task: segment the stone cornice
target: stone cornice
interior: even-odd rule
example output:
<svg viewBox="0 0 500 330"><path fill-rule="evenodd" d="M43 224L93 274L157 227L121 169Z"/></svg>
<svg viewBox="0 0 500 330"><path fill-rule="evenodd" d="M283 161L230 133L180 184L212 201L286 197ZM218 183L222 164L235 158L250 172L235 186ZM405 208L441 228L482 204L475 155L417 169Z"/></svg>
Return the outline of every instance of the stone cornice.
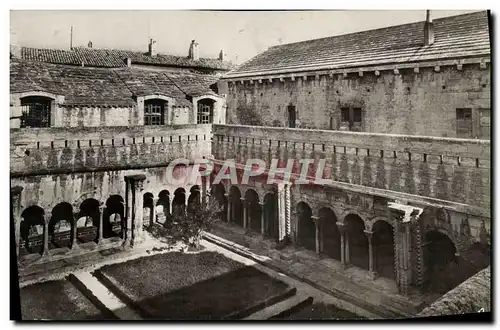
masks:
<svg viewBox="0 0 500 330"><path fill-rule="evenodd" d="M432 67L435 72L439 72L441 66L456 66L457 70L462 70L463 65L474 64L479 64L480 69L487 69L486 64L491 62L490 56L481 56L478 57L429 61L402 63L398 63L370 66L329 69L325 69L324 66L318 67L313 67L306 70L302 68L286 70L281 70L269 72L244 73L240 74L228 75L220 79L229 83L244 84L247 82L251 84L277 80L283 82L288 79L294 81L300 78L306 80L310 77L320 78L322 76L329 76L340 75L344 77L353 72L360 77L367 73L372 72L376 75L380 75L381 71L390 71L397 75L401 69L413 69L415 73L419 73L421 68Z"/></svg>

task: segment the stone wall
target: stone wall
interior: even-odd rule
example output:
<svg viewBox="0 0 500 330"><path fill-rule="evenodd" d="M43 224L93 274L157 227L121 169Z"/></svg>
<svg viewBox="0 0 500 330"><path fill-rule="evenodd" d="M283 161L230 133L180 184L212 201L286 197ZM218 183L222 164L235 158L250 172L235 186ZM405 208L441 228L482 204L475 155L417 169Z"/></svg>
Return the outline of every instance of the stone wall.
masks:
<svg viewBox="0 0 500 330"><path fill-rule="evenodd" d="M460 139L347 132L226 125L213 125L213 152L215 159L236 159L236 163L245 164L248 158L264 159L269 167L272 157L280 160L280 167L285 167L288 159L300 159L309 158L317 160L326 159L324 178L330 178L337 182L365 188L359 190L368 193L372 190L385 191L384 195L389 196L389 191L431 198L437 204L445 205L449 202L471 206L466 213L470 212L489 217L490 199L490 142L483 140L470 140ZM299 173L300 169L297 162L294 173ZM308 172L314 178L314 172Z"/></svg>
<svg viewBox="0 0 500 330"><path fill-rule="evenodd" d="M438 316L459 314L485 312L491 312L491 273L490 266L470 278L437 300L418 314L418 317Z"/></svg>
<svg viewBox="0 0 500 330"><path fill-rule="evenodd" d="M183 125L181 126L166 126L151 127L145 126L100 128L96 127L75 128L70 132L65 128L49 128L11 129L11 157L10 162L11 176L27 176L39 174L55 174L83 172L145 168L166 166L175 158L187 158L192 160L211 153L210 125Z"/></svg>
<svg viewBox="0 0 500 330"><path fill-rule="evenodd" d="M478 109L491 108L490 81L490 67L477 64L465 64L459 69L455 66L440 66L438 73L434 67L420 67L417 73L411 68L404 68L397 71L392 70L365 72L360 76L358 72L346 74L297 77L293 79L259 79L229 82L227 101L228 109L228 124L260 125L285 127L288 119L287 106L294 105L297 112L297 127L303 128L340 129L341 108L348 107L362 108L362 131L369 132L396 134L425 135L448 137L456 137L456 108L470 108L473 112L473 123L478 123Z"/></svg>

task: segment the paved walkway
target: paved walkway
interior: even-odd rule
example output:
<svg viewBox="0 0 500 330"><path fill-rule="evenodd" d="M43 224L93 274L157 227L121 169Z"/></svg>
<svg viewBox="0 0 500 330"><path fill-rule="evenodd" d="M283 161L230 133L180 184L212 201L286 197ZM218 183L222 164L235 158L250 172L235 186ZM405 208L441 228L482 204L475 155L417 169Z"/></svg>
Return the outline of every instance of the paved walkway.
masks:
<svg viewBox="0 0 500 330"><path fill-rule="evenodd" d="M370 312L350 303L337 298L314 287L309 284L275 270L251 259L234 252L206 240L202 240L201 243L207 250L217 252L229 258L249 266L251 266L267 274L272 277L280 280L297 289L296 296L303 297L312 297L315 303L320 303L331 304L343 309L350 311L360 316L372 319L381 318L380 315Z"/></svg>
<svg viewBox="0 0 500 330"><path fill-rule="evenodd" d="M368 271L352 266L346 269L342 267L339 261L322 256L318 256L313 252L299 247L289 246L281 250L276 250L273 240L263 239L261 235L249 232L235 225L219 222L205 238L248 257L260 263L299 279L303 280L319 289L363 308L382 317L407 317L416 314L422 301L421 296L414 296L409 299L398 294L395 281L384 278L370 279Z"/></svg>

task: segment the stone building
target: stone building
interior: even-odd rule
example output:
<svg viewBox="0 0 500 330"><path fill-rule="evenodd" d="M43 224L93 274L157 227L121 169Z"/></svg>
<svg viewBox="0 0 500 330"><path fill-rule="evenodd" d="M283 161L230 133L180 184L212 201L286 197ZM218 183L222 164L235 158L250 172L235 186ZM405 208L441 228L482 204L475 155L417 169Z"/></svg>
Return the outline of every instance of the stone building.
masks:
<svg viewBox="0 0 500 330"><path fill-rule="evenodd" d="M227 68L221 59L197 63L196 41L191 43L188 57L177 60L151 51L145 55L76 48L69 51L38 53L21 48L21 57L11 56L11 201L21 274L29 272L31 265L66 259L87 252L141 243L144 225L163 221L178 207L184 207L210 195L225 205L222 220L256 233L275 247L287 243L319 258L327 258L372 278L383 277L395 283L401 295L430 291L443 293L490 264L490 144L488 131L490 102L490 52L487 14L481 12L431 21L273 47L229 73L221 74L221 67ZM167 180L167 170L176 158L194 159L212 156L217 172L226 160L233 159L239 175L250 159L266 160L265 172L245 183L226 180L214 186L205 180L197 184L175 184ZM294 184L301 171L296 165L303 158L326 161L322 175L332 183L300 185ZM292 159L291 180L276 184L267 182L272 158L281 166ZM174 167L177 174L190 173L192 166ZM155 64L166 60L165 69ZM310 170L308 180L317 174Z"/></svg>
<svg viewBox="0 0 500 330"><path fill-rule="evenodd" d="M227 89L228 123L349 131L489 139L490 113L490 40L488 18L486 11L469 14L437 19L391 27L313 40L275 46L251 59L224 77L222 85Z"/></svg>

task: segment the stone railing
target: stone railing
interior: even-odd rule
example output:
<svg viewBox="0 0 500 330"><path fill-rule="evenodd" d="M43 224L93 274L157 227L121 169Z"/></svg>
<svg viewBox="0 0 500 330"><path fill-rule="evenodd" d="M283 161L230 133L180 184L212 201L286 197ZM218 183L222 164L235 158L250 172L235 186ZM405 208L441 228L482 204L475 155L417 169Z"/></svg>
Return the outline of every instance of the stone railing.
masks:
<svg viewBox="0 0 500 330"><path fill-rule="evenodd" d="M101 170L116 170L165 166L173 159L180 158L194 159L211 154L211 125L180 125L178 126L167 126L101 127L67 128L45 128L11 129L10 134L11 139L10 162L11 176L24 176L29 175L66 173Z"/></svg>
<svg viewBox="0 0 500 330"><path fill-rule="evenodd" d="M335 181L405 193L489 209L490 205L490 140L480 140L385 134L296 129L232 125L213 125L213 154L216 160L235 159L238 164L245 164L248 158L264 159L269 167L272 158L280 159L280 167L285 167L287 159L327 159L323 178L330 178ZM293 172L297 174L300 169L297 165Z"/></svg>

